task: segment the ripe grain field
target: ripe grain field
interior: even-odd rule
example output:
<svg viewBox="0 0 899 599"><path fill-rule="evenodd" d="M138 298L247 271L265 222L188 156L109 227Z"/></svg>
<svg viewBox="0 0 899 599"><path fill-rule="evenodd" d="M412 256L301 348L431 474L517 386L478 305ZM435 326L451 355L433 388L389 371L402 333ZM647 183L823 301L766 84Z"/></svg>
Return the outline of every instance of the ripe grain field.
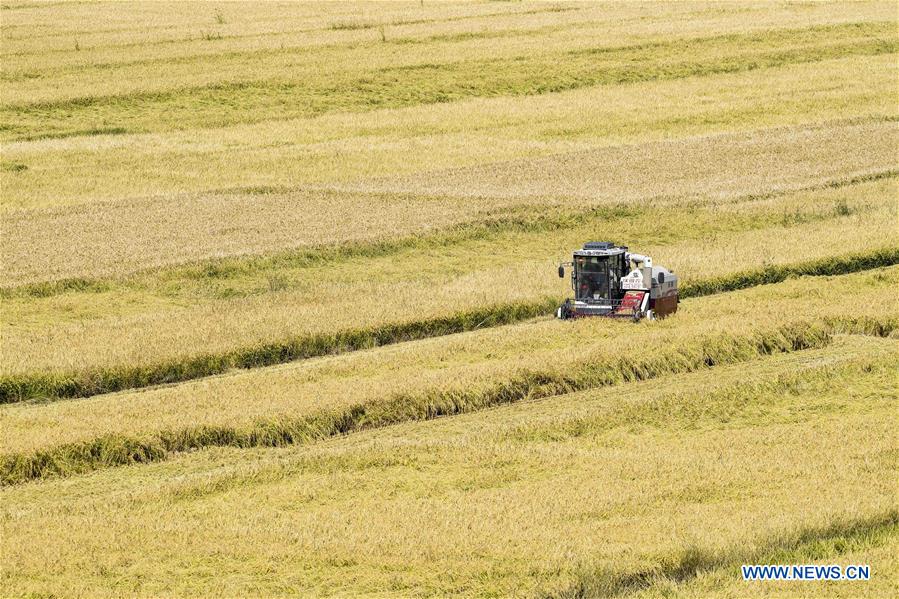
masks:
<svg viewBox="0 0 899 599"><path fill-rule="evenodd" d="M641 3L573 2L8 2L0 5L0 300L2 307L0 382L0 587L4 596L506 596L571 597L895 596L899 539L896 378L899 361L899 166L897 16L894 3L728 2ZM662 321L556 320L551 314L570 290L554 269L590 240L611 240L648 255L680 275L678 313ZM869 581L743 581L739 566L749 563L871 565Z"/></svg>

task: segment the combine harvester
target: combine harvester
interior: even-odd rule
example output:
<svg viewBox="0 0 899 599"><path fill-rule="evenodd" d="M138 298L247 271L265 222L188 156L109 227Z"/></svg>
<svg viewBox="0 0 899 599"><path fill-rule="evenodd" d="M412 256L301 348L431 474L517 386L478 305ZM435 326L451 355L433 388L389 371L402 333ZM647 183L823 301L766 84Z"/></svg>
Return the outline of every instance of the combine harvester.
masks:
<svg viewBox="0 0 899 599"><path fill-rule="evenodd" d="M566 266L572 267L570 276L575 297L567 299L557 310L557 317L563 320L588 316L628 317L638 321L643 318L654 320L676 312L679 300L678 293L677 276L666 268L653 266L651 257L628 252L627 246L617 246L610 242L588 242L579 250L573 251L573 261L561 264L558 270L559 277L564 279Z"/></svg>

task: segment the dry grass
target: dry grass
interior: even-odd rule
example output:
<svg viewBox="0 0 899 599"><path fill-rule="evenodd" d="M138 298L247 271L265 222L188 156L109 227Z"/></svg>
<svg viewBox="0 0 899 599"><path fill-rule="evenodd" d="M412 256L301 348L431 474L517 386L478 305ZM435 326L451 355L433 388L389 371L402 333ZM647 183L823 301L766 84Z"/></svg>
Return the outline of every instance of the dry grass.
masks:
<svg viewBox="0 0 899 599"><path fill-rule="evenodd" d="M694 548L715 556L738 546L743 553L765 554L767 538L804 529L807 540L828 539L835 522L854 522L863 536L866 524L894 509L895 463L885 457L895 450L892 370L860 346L848 353L845 345L796 357L775 358L668 379L666 387L648 383L527 403L452 419L393 427L296 450L221 450L200 452L162 465L121 469L83 478L3 490L4 555L14 565L5 587L16 595L32 591L138 595L279 594L523 595L567 589L589 572L608 571L623 574L663 568ZM800 546L796 561L805 561L812 549ZM835 527L856 543L852 526Z"/></svg>

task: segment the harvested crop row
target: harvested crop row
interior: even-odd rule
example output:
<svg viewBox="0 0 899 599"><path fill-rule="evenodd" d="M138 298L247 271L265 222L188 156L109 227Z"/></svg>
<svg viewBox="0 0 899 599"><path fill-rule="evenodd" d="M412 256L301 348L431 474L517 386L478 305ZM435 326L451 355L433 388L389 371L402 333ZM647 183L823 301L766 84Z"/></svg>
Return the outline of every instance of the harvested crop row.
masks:
<svg viewBox="0 0 899 599"><path fill-rule="evenodd" d="M466 411L528 398L705 368L709 365L741 361L768 354L826 345L832 332L863 333L880 337L891 335L899 320L882 306L889 301L899 269L888 275L869 273L824 279L814 285L824 294L814 294L804 312L815 322L801 320L779 308L809 283L809 279L684 302L684 318L637 327L629 323L582 321L569 326L552 321L538 321L275 368L262 369L147 391L105 395L76 402L58 402L41 405L9 405L0 410L0 422L5 433L1 451L8 457L3 470L10 481L55 473L71 473L115 464L157 460L175 451L210 445L275 445L302 442L363 428ZM879 348L892 355L894 341L868 348L871 353Z"/></svg>
<svg viewBox="0 0 899 599"><path fill-rule="evenodd" d="M683 561L685 574L690 575L688 556L759 556L776 549L830 555L872 543L894 522L895 467L883 458L893 452L891 368L869 350L888 341L853 336L829 348L780 355L669 378L661 389L656 381L514 404L475 414L383 428L298 448L200 451L143 467L110 469L87 477L12 486L1 490L7 526L1 541L13 574L6 582L13 591L129 588L136 595L173 594L166 575L175 568L192 582L184 594L276 593L286 585L298 593L363 595L375 588L405 595L510 595L523 590L556 594L581 584L626 583L641 573L666 573ZM208 578L209 556L230 576ZM269 575L261 580L253 575L267 563ZM128 568L113 569L127 558Z"/></svg>
<svg viewBox="0 0 899 599"><path fill-rule="evenodd" d="M14 17L20 13L7 13L8 29L16 34L4 36L3 54L12 76L42 71L54 74L85 69L85 61L97 69L165 61L177 67L188 61L209 68L217 56L250 58L260 55L311 53L331 49L389 55L389 44L434 45L455 41L456 54L470 50L464 42L490 41L496 38L513 37L504 44L487 47L482 54L489 55L521 45L519 40L544 34L557 34L540 38L544 43L567 34L568 45L596 44L595 30L605 30L601 42L610 46L668 39L674 34L698 37L711 34L760 32L768 29L891 19L892 13L882 4L873 3L862 6L795 7L790 5L763 7L754 3L732 3L734 10L722 13L713 6L660 6L651 11L639 6L593 6L582 3L531 6L436 3L430 5L370 5L362 7L336 4L297 9L287 16L276 7L256 6L241 8L239 20L228 19L230 10L220 14L227 23L216 23L214 44L202 38L196 30L197 11L170 4L162 15L158 10L135 7L127 22L119 22L120 14L101 5L73 8L59 5L42 9L45 16L39 24ZM116 24L99 30L89 27L71 27L72 19ZM383 24L391 32L387 40L382 42L377 28ZM73 35L80 41L79 57L71 51ZM339 63L343 60L318 55L316 59ZM176 72L165 81L171 86L178 80Z"/></svg>
<svg viewBox="0 0 899 599"><path fill-rule="evenodd" d="M493 306L443 317L398 323L370 329L353 329L287 339L281 342L214 355L203 355L185 360L141 366L126 366L115 369L61 373L33 373L0 375L0 403L11 403L37 398L61 398L84 397L123 390L184 381L222 373L235 368L256 368L308 358L357 350L503 325L553 313L560 302L561 297L549 297L530 302ZM780 282L796 276L838 275L891 266L899 263L899 247L866 253L801 263L766 267L687 283L682 288L681 297L689 298Z"/></svg>
<svg viewBox="0 0 899 599"><path fill-rule="evenodd" d="M648 241L652 239L651 230L645 226L628 230L628 222L662 220L671 221L671 206L666 201L650 207L630 203L619 203L577 211L558 209L548 214L543 206L508 206L497 213L483 212L475 220L465 221L424 234L405 237L400 235L378 241L362 241L254 256L250 255L202 260L184 265L163 267L116 277L77 277L0 287L0 297L7 299L21 297L46 297L74 291L96 293L125 288L146 289L153 287L154 280L184 284L189 280L213 276L220 280L236 279L242 276L278 276L283 270L331 265L357 258L374 258L401 254L407 250L431 250L473 241L488 241L490 237L503 234L552 232L569 237L572 231L600 223L615 224L620 234L639 240L635 235L642 233ZM798 224L822 220L863 210L868 211L880 202L865 201L860 205L848 205L846 195L833 194L835 190L860 186L850 196L863 196L869 201L894 184L899 171L888 170L864 175L832 180L791 191L747 195L733 200L730 209L720 204L725 213L717 212L713 221L703 201L679 202L679 213L689 213L692 229L680 228L681 238L698 238L712 231L709 226L728 231L738 227L759 229L778 224ZM770 209L746 210L748 203L758 205L763 202L782 210L782 215ZM832 212L824 209L830 199L834 202ZM811 207L806 200L812 198L817 201ZM865 184L885 182L877 187ZM389 204L396 206L396 197Z"/></svg>
<svg viewBox="0 0 899 599"><path fill-rule="evenodd" d="M881 0L846 3L734 3L426 2L175 4L168 0L133 6L5 0L0 8L0 303L0 593L15 596L293 596L504 597L776 595L892 595L899 534L896 398L899 394L899 244L895 240L899 192L896 7ZM675 315L664 319L553 318L552 308L583 283L566 264L587 241L611 241L676 272L682 299ZM735 567L744 560L805 563L821 559L871 564L875 579L863 586L735 584Z"/></svg>
<svg viewBox="0 0 899 599"><path fill-rule="evenodd" d="M300 419L271 419L243 429L204 426L161 432L142 438L119 435L108 435L83 443L59 446L30 454L3 454L0 463L0 484L7 485L50 476L79 474L100 468L164 460L174 453L214 446L251 447L273 447L304 443L351 432L413 420L422 420L474 411L503 404L555 395L624 382L695 370L703 367L746 360L762 355L824 346L831 340L824 329L799 325L782 330L762 332L750 338L721 336L699 340L689 348L673 347L649 360L635 360L630 357L604 362L592 362L573 367L565 373L533 372L507 380L485 389L440 391L436 390L422 394L400 395L367 404L354 405L339 411L322 411Z"/></svg>
<svg viewBox="0 0 899 599"><path fill-rule="evenodd" d="M509 207L495 214L486 212L471 220L411 236L402 236L401 225L395 230L396 237L375 241L348 242L256 256L250 255L201 260L182 265L162 267L115 277L77 277L0 287L0 298L47 297L73 291L98 293L123 288L146 289L153 286L154 280L184 282L205 277L214 277L220 280L236 279L242 276L257 276L263 273L275 276L285 269L328 266L357 258L372 258L402 254L406 250L432 250L471 241L487 241L492 235L514 233L534 233L566 230L600 220L615 220L642 215L646 212L623 206L596 207L582 212L557 211L549 214L535 206ZM851 186L866 181L899 177L897 171L832 182L816 188ZM386 203L396 209L399 198L389 195ZM410 215L409 206L401 206L404 213ZM452 204L454 200L446 199L446 203ZM759 226L766 224L759 218Z"/></svg>
<svg viewBox="0 0 899 599"><path fill-rule="evenodd" d="M0 367L3 375L99 371L187 362L200 356L220 356L249 348L276 347L293 338L335 335L338 331L387 328L406 323L446 318L503 305L532 304L567 293L567 284L553 275L554 263L587 239L601 237L612 239L664 259L663 263L678 272L683 284L760 267L793 264L799 255L809 261L877 254L893 233L895 179L886 179L847 187L709 206L683 206L662 218L653 218L664 210L642 211L643 219L599 212L598 219L557 231L503 231L441 247L438 252L409 249L383 256L362 257L320 264L262 263L259 271L203 269L148 274L131 284L97 292L72 292L45 298L22 297L3 302L7 326L0 328L3 346L16 348Z"/></svg>
<svg viewBox="0 0 899 599"><path fill-rule="evenodd" d="M245 56L275 51L287 52L303 48L309 50L322 46L356 47L373 40L372 31L382 24L407 35L417 33L424 42L438 32L469 31L471 27L489 25L491 32L525 33L534 27L539 28L552 16L557 23L561 13L575 12L558 5L545 7L519 6L496 6L471 3L436 3L432 6L359 4L354 5L326 4L307 7L299 4L289 13L267 6L240 6L240 20L226 19L234 15L231 11L210 13L222 17L215 27L216 43L211 44L196 32L197 10L174 3L166 5L164 11L149 7L135 6L124 23L117 11L101 6L43 8L43 12L57 15L37 25L6 17L17 26L17 35L5 37L4 55L13 74L31 74L27 69L44 69L53 73L162 62L177 65L190 61L198 62L223 54L231 57L239 53ZM87 20L92 18L114 26L99 29L71 27L70 19ZM71 39L75 35L80 41L80 53L91 57L87 66L71 55ZM376 8L376 15L370 19L360 16L360 6L363 14ZM826 12L819 19L830 21Z"/></svg>
<svg viewBox="0 0 899 599"><path fill-rule="evenodd" d="M370 112L364 120L353 114L336 113L319 117L158 134L94 136L4 144L4 209L38 208L200 192L211 193L227 188L256 188L287 192L305 185L349 182L520 158L558 154L575 150L781 126L791 126L851 118L860 120L894 115L893 89L896 76L895 60L889 55L877 57L850 57L752 72L592 88L528 97L502 97ZM241 155L237 162L222 145Z"/></svg>
<svg viewBox="0 0 899 599"><path fill-rule="evenodd" d="M420 6L406 12L417 13L418 18L391 18L384 5L377 6L378 20L361 19L355 9L334 15L326 27L320 18L317 26L293 28L268 35L231 35L221 30L202 34L192 27L178 43L140 44L133 35L117 48L91 42L89 32L77 58L58 46L71 45L71 39L43 40L45 52L9 56L8 86L16 92L14 106L54 105L63 102L83 103L101 99L175 95L204 87L218 88L276 82L287 83L307 79L318 89L328 80L314 66L327 63L333 79L342 81L351 76L426 63L440 63L516 57L530 40L541 40L544 52L557 52L597 45L594 33L610 20L602 12L586 7L526 7L522 10L488 9L478 16L476 4L452 7L453 16ZM659 38L642 23L634 23L601 40L604 46L614 48ZM804 28L813 24L802 18L784 23L770 18L748 27L736 19L726 19L725 32L760 32L770 28ZM815 19L821 27L845 25L845 21L883 21L885 14L854 14L849 17ZM701 38L722 33L701 23L685 28L680 34ZM415 44L418 52L399 52ZM470 27L485 26L480 32L471 32ZM612 15L611 20L623 20L620 15ZM260 115L245 114L256 121ZM242 11L242 19L253 11ZM246 31L246 21L238 29Z"/></svg>
<svg viewBox="0 0 899 599"><path fill-rule="evenodd" d="M42 397L49 398L82 397L128 389L189 380L222 373L235 368L258 368L307 358L376 347L411 340L445 335L515 322L550 313L559 303L558 298L550 298L533 303L493 306L479 310L457 313L447 317L401 323L370 329L345 330L332 333L292 338L279 343L239 350L219 355L205 355L184 361L167 363L146 367L126 367L121 369L56 375L18 376L0 376L0 403L7 403Z"/></svg>
<svg viewBox="0 0 899 599"><path fill-rule="evenodd" d="M262 420L248 427L236 428L205 426L163 431L147 436L106 435L87 442L58 446L28 454L5 453L0 461L0 484L9 485L47 477L79 474L102 468L159 461L177 453L209 447L274 447L308 443L339 435L406 422L465 413L528 399L535 399L698 370L705 367L745 361L761 356L827 346L831 339L825 328L800 323L780 330L760 332L748 338L723 335L697 340L690 348L676 347L645 360L629 358L573 365L564 373L530 372L488 387L472 390L432 390L421 394L399 395L367 404L357 404L340 411L321 411L303 418ZM869 321L860 324L836 320L830 326L838 330L890 332L896 325ZM892 364L895 344L871 348L870 359L884 358Z"/></svg>
<svg viewBox="0 0 899 599"><path fill-rule="evenodd" d="M40 211L17 211L2 216L5 233L0 242L3 264L3 287L60 279L119 275L215 257L255 254L337 244L378 243L490 217L516 207L535 206L571 212L609 204L653 205L688 198L736 199L744 196L791 191L864 175L876 176L894 171L895 148L899 147L899 131L890 120L775 129L602 149L431 174L416 180L367 181L346 189L257 194L236 192L207 196L173 196ZM46 243L45 230L57 231L52 243ZM477 194L478 203L464 197Z"/></svg>
<svg viewBox="0 0 899 599"><path fill-rule="evenodd" d="M315 116L336 111L362 111L440 103L474 97L537 95L587 87L741 72L856 55L872 56L895 53L897 46L891 39L892 22L849 23L794 29L775 29L759 33L722 35L685 41L676 40L620 47L553 50L487 59L426 62L416 52L414 61L402 60L395 66L371 66L361 74L354 66L358 56L343 69L333 63L326 74L319 69L321 58L281 56L277 63L262 65L263 71L281 72L267 76L252 67L226 81L203 81L194 64L185 66L199 82L145 92L143 88L105 94L92 90L83 96L10 103L0 108L4 128L20 140L69 133L76 122L78 135L113 121L130 133L216 127L232 124Z"/></svg>

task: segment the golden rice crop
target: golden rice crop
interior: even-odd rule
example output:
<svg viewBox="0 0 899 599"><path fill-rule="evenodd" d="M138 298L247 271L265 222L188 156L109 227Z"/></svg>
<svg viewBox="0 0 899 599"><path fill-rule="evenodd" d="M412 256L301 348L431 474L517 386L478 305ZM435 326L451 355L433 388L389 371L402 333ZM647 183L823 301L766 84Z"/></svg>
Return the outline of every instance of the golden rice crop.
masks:
<svg viewBox="0 0 899 599"><path fill-rule="evenodd" d="M24 168L6 172L2 204L5 209L45 207L241 187L288 187L311 183L321 184L475 164L484 162L677 137L853 117L875 117L896 114L892 94L896 71L893 56L845 57L812 64L791 65L764 70L657 82L598 87L522 98L500 97L372 112L363 119L354 114L333 113L310 119L280 120L187 132L170 131L163 134L98 135L4 143L4 161ZM240 152L240 161L234 161L232 153L220 151L223 144ZM379 160L370 160L374 148Z"/></svg>
<svg viewBox="0 0 899 599"><path fill-rule="evenodd" d="M551 7L520 7L441 3L431 7L407 6L395 11L382 3L368 7L333 6L323 11L311 6L285 19L277 8L278 17L266 17L264 8L245 7L241 14L213 7L193 24L177 9L160 16L157 11L136 11L132 22L146 22L145 39L134 35L133 27L110 28L103 32L70 30L48 35L33 49L34 40L18 38L9 43L15 49L8 66L19 102L37 102L100 95L169 90L190 85L240 81L265 76L283 79L287 73L315 77L323 73L313 65L327 62L333 71L370 71L380 67L405 65L422 56L396 51L406 44L426 41L416 49L434 59L446 47L453 47L459 56L479 56L485 53L476 46L487 44L504 55L519 49L523 40L536 38L559 44L564 25L597 29L597 9L555 10ZM38 69L58 84L68 83L67 88L36 84L27 75ZM627 36L616 36L614 42L645 38L646 27L632 27ZM822 24L841 21L839 14L822 14L813 21ZM380 43L378 28L382 25L390 30L391 43ZM485 35L471 35L471 27L489 27ZM85 10L102 19L103 7L93 7ZM731 20L727 23L736 31L752 30ZM493 39L506 30L517 40ZM102 77L97 66L113 71L114 77ZM578 36L582 45L590 40L589 31ZM160 21L157 17L175 17L175 23ZM75 38L81 54L72 54ZM153 79L141 79L141 74L153 73ZM456 37L453 33L461 30L469 34ZM22 24L19 29L27 31L30 25ZM695 33L710 31L706 26ZM377 16L368 18L374 8Z"/></svg>
<svg viewBox="0 0 899 599"><path fill-rule="evenodd" d="M112 287L106 292L64 293L45 298L26 297L5 300L5 312L11 323L0 331L4 345L18 349L3 362L3 374L83 372L146 366L202 356L222 356L230 351L282 344L292 339L359 329L375 331L399 323L423 322L465 312L519 304L543 305L554 297L558 302L568 291L566 282L555 278L553 264L586 239L601 235L647 251L683 277L684 284L766 266L859 255L881 249L893 230L894 206L878 199L896 187L891 178L842 190L801 194L783 204L783 212L751 209L731 222L700 209L692 212L658 212L606 220L602 216L576 227L491 236L440 247L439 255L413 247L396 252L332 262L327 260L240 276L232 283L226 275L200 269L196 277L139 281L132 287ZM736 255L732 247L746 248ZM817 196L822 204L810 204Z"/></svg>
<svg viewBox="0 0 899 599"><path fill-rule="evenodd" d="M873 56L895 52L889 22L866 22L767 31L762 33L728 35L611 47L577 47L567 35L558 44L541 46L541 53L527 52L534 43L515 45L484 59L485 43L471 47L483 58L445 62L446 50L429 45L429 50L407 54L391 51L387 56L400 59L381 62L360 61L368 69L362 73L356 49L321 55L309 51L296 56L285 52L224 56L198 75L196 60L128 65L132 72L109 66L104 80L88 95L72 97L63 92L58 99L9 104L0 108L6 129L16 140L110 133L119 134L176 129L217 127L236 123L319 115L338 110L361 111L438 103L474 97L535 95L585 87L746 71L855 55ZM84 85L82 73L54 82L63 90L75 90ZM184 80L169 82L172 87L161 90L145 84L177 75L180 70ZM466 58L464 50L454 47L457 60ZM326 73L317 68L324 60L330 64ZM216 73L227 72L230 78L223 82ZM33 85L26 75L24 87ZM104 82L115 82L112 90ZM412 63L403 56L414 56Z"/></svg>
<svg viewBox="0 0 899 599"><path fill-rule="evenodd" d="M252 424L306 419L294 434L316 436L314 423L319 414L326 419L344 418L344 411L364 410L348 418L377 423L379 406L384 404L384 422L425 417L416 413L417 405L461 402L460 412L484 406L485 398L496 394L498 403L555 392L697 369L712 363L725 363L826 342L826 330L887 333L898 323L889 302L899 273L896 267L880 272L796 280L739 292L684 301L678 317L638 327L629 322L586 320L563 326L546 319L455 336L438 338L273 368L257 369L156 389L105 395L78 401L59 401L45 405L14 404L0 407L0 420L5 431L2 448L6 457L81 442L102 441L110 435L140 440L161 431L177 436L184 432L183 445L211 435L216 427L240 431ZM72 467L61 454L59 470L113 465L122 457L100 457L99 449L90 452L98 462L85 462L73 446ZM798 295L804 296L802 313L796 315L786 306ZM12 481L19 466L6 461L4 475ZM311 421L310 433L299 433ZM210 440L198 444L223 444Z"/></svg>
<svg viewBox="0 0 899 599"><path fill-rule="evenodd" d="M670 388L644 383L517 405L451 419L393 427L297 449L204 451L164 464L114 470L84 478L3 489L4 556L14 566L5 583L12 592L62 590L97 594L176 595L309 593L318 595L374 593L460 595L557 593L579 588L618 591L639 579L637 589L679 571L687 581L707 568L733 566L780 551L792 551L800 564L814 555L842 560L841 552L873 542L895 528L894 466L882 458L894 450L891 367L857 342L796 357L773 358L667 379Z"/></svg>
<svg viewBox="0 0 899 599"><path fill-rule="evenodd" d="M406 178L363 182L358 185L341 186L340 189L464 196L475 198L508 197L563 197L571 201L594 202L616 198L624 201L651 203L659 199L682 196L721 198L786 190L824 179L890 169L894 166L899 137L894 124L889 122L839 124L777 129L634 146L629 148L608 148L432 172ZM854 157L845 156L846 151L854 152Z"/></svg>
<svg viewBox="0 0 899 599"><path fill-rule="evenodd" d="M424 33L477 25L479 19L489 20L494 29L527 29L529 23L542 24L546 14L560 16L554 7L538 7L447 2L425 7L411 3L358 2L353 4L329 3L296 3L289 12L277 6L244 4L229 11L214 5L205 13L178 2L159 2L149 5L130 2L127 17L111 7L66 5L43 9L40 15L24 10L8 13L4 37L10 56L10 70L50 66L61 67L83 66L86 54L95 63L105 65L140 60L169 59L266 49L273 50L340 43L345 45L372 40L372 34L352 35L353 30L372 29L378 24L413 27ZM72 20L82 21L87 19L102 20L106 26L73 28ZM210 45L197 28L204 25L207 32L221 35ZM71 53L73 34L78 36L81 55ZM827 10L817 18L828 20ZM831 11L830 19L840 15ZM27 35L39 31L42 35Z"/></svg>
<svg viewBox="0 0 899 599"><path fill-rule="evenodd" d="M893 513L857 521L838 521L819 530L824 534L817 536L814 531L801 531L808 539L794 544L777 540L766 551L757 553L759 563L789 562L828 565L836 563L842 566L862 564L876 564L879 572L893 572L899 567L899 526ZM794 581L771 581L749 584L732 576L738 566L735 561L721 565L704 567L678 583L663 575L656 576L646 588L632 595L639 599L665 597L681 599L720 596L762 597L776 599L813 599L824 597L851 599L857 597L858 589L848 585L837 585L832 581L807 581L798 589ZM894 585L887 576L876 576L865 583L866 591L871 597L889 597L894 591Z"/></svg>
<svg viewBox="0 0 899 599"><path fill-rule="evenodd" d="M775 130L595 150L430 175L428 181L366 182L355 187L353 194L300 191L289 193L224 193L213 196L176 196L44 211L19 211L3 217L9 233L0 240L5 286L64 278L106 276L203 259L330 245L382 241L491 217L530 202L554 210L584 210L597 204L626 203L641 207L688 196L719 199L786 191L839 178L887 171L893 168L899 137L893 124L877 122ZM41 233L51 227L59 232L50 245Z"/></svg>
<svg viewBox="0 0 899 599"><path fill-rule="evenodd" d="M803 7L784 5L769 8L750 2L734 3L734 11L720 11L713 3L646 7L622 5L608 11L607 7L565 2L547 6L445 2L431 4L362 2L351 4L298 4L287 13L276 6L244 5L234 12L215 7L204 14L176 2L162 2L151 5L131 4L126 21L113 7L65 5L46 7L41 11L13 10L7 11L2 35L10 72L34 68L83 66L88 60L102 65L132 62L136 60L170 59L262 50L288 50L326 45L348 46L378 41L377 25L390 26L392 38L429 42L433 36L478 40L505 34L509 37L524 36L548 28L558 36L577 34L577 25L606 28L601 42L621 44L644 39L664 39L672 35L754 31L773 27L817 25L862 20L887 20L893 17L888 3L858 3L851 7L837 4ZM212 44L201 35L202 29L222 36ZM89 20L105 22L103 29L79 24ZM75 35L79 42L79 53L73 52ZM366 52L378 47L371 43Z"/></svg>
<svg viewBox="0 0 899 599"><path fill-rule="evenodd" d="M789 8L771 12L747 5L742 13L722 14L711 6L707 10L708 19L697 18L682 7L658 12L625 8L610 17L605 8L573 3L570 12L557 7L503 8L492 7L449 9L413 6L406 10L407 18L387 14L375 20L357 18L354 22L372 27L339 27L340 23L353 24L353 15L333 16L310 27L301 25L285 38L278 33L278 24L269 24L270 36L229 39L228 28L216 23L216 9L195 16L195 23L179 19L188 30L180 34L161 24L150 34L170 38L154 41L132 36L133 26L121 31L125 39L93 40L69 26L62 32L44 34L36 53L29 38L30 23L8 23L20 32L3 47L11 57L4 105L39 105L61 100L165 92L196 86L239 83L261 79L284 81L303 79L313 82L323 79L319 65L327 62L331 76L340 77L347 73L371 73L381 69L428 63L433 64L533 55L536 47L542 55L563 50L636 46L661 40L747 34L777 30L890 21L894 16L885 2L860 9L829 5L813 11ZM102 18L110 9L88 7L77 18ZM251 12L231 16L231 29L256 16ZM377 27L382 24L389 30L389 40L382 41ZM463 18L479 11L496 15L470 19ZM8 10L9 21L26 12ZM426 21L393 25L390 21ZM44 19L55 22L51 9ZM36 71L44 75L38 78L26 76ZM138 11L135 22L144 20ZM259 121L248 113L242 117ZM494 35L505 30L511 35ZM145 14L151 22L155 15Z"/></svg>
<svg viewBox="0 0 899 599"><path fill-rule="evenodd" d="M897 244L896 15L893 3L588 3L578 2L143 3L111 4L6 0L0 8L0 301L0 546L3 596L412 596L667 597L892 594L899 530L895 498L899 248ZM612 240L680 274L682 299L677 315L659 322L553 319L548 315L569 290L554 268L587 240ZM810 563L871 563L875 580L859 585L750 585L734 579L741 563Z"/></svg>

